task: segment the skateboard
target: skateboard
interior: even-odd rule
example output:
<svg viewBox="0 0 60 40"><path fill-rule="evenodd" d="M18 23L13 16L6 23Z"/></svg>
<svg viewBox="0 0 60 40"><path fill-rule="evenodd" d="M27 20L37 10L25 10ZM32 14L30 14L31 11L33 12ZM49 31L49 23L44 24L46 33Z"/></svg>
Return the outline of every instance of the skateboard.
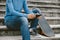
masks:
<svg viewBox="0 0 60 40"><path fill-rule="evenodd" d="M39 16L40 16L39 20L39 22L38 23L40 28L37 30L40 32L37 32L41 35L43 35L49 37L54 36L54 33L52 29L49 25L47 21L42 14L38 15L40 14L39 13L35 14L37 18Z"/></svg>

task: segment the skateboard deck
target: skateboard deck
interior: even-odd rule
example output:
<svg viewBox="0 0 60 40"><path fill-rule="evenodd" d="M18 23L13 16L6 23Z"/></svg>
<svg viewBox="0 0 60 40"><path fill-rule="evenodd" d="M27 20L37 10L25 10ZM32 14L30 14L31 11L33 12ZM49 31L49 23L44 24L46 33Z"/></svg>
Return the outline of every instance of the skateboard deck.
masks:
<svg viewBox="0 0 60 40"><path fill-rule="evenodd" d="M54 36L54 33L52 29L49 25L45 18L44 17L41 13L41 10L39 8L35 8L34 7L33 12L37 14L35 14L37 18L39 16L40 16L39 21L38 23L40 28L39 28L38 32L39 30L39 34L43 34L43 35L47 36L51 37L49 36Z"/></svg>
<svg viewBox="0 0 60 40"><path fill-rule="evenodd" d="M39 31L41 32L39 33L49 37L52 36L54 36L54 33L52 29L49 25L44 17L45 16L41 16L39 19L39 22L38 22L40 29Z"/></svg>

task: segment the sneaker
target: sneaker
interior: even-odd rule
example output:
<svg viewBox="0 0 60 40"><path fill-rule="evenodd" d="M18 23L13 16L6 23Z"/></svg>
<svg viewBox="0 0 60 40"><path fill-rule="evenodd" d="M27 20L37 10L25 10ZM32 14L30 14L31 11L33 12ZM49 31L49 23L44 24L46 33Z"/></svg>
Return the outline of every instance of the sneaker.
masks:
<svg viewBox="0 0 60 40"><path fill-rule="evenodd" d="M29 30L31 34L32 35L36 35L36 31L31 28Z"/></svg>

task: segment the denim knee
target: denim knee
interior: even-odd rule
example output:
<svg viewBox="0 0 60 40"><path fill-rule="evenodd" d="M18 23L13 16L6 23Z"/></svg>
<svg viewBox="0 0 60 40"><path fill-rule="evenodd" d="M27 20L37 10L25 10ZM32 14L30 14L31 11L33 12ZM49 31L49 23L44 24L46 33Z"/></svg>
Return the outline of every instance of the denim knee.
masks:
<svg viewBox="0 0 60 40"><path fill-rule="evenodd" d="M28 25L28 19L25 17L19 17L18 20L19 21L21 25Z"/></svg>

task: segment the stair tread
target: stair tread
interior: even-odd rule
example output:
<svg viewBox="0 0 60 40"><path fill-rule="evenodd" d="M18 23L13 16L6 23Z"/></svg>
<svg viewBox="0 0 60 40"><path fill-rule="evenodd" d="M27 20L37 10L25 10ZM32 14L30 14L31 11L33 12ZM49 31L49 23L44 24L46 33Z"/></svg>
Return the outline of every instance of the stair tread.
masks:
<svg viewBox="0 0 60 40"><path fill-rule="evenodd" d="M28 4L28 6L40 7L49 7L56 8L60 8L60 6L54 5L38 5L32 4Z"/></svg>
<svg viewBox="0 0 60 40"><path fill-rule="evenodd" d="M0 3L0 5L6 5L6 3Z"/></svg>
<svg viewBox="0 0 60 40"><path fill-rule="evenodd" d="M54 5L40 5L32 4L28 4L28 6L40 7L49 7L60 8L60 6ZM0 3L0 5L6 5L6 3Z"/></svg>
<svg viewBox="0 0 60 40"><path fill-rule="evenodd" d="M43 10L40 12L46 13L51 12L56 13L60 13L60 11L58 10L54 10L56 11L52 10L49 10L45 11L47 10ZM0 9L0 11L7 11L4 9ZM24 12L24 10L21 11Z"/></svg>
<svg viewBox="0 0 60 40"><path fill-rule="evenodd" d="M44 17L47 19L55 19L53 20L58 19L60 20L60 17Z"/></svg>
<svg viewBox="0 0 60 40"><path fill-rule="evenodd" d="M45 3L56 4L60 4L60 2L56 2L50 1L39 1L28 0L26 1L31 2L35 3L33 2L38 3ZM1 4L3 5L7 4L5 3Z"/></svg>
<svg viewBox="0 0 60 40"><path fill-rule="evenodd" d="M9 40L21 40L22 38L22 36L0 36L0 40L6 40L4 39ZM31 39L36 39L34 40L43 39L55 39L60 38L60 34L55 34L55 36L53 37L44 37L40 36L40 37L31 36Z"/></svg>
<svg viewBox="0 0 60 40"><path fill-rule="evenodd" d="M46 19L51 20L60 20L60 17L45 17ZM4 19L4 17L0 17L0 19Z"/></svg>
<svg viewBox="0 0 60 40"><path fill-rule="evenodd" d="M56 25L50 25L51 28L60 28L60 24ZM1 27L0 25L0 29L4 29L8 28L4 25L2 25Z"/></svg>
<svg viewBox="0 0 60 40"><path fill-rule="evenodd" d="M52 3L50 4L54 3L59 4L60 2L56 2L48 1L37 1L29 0L27 1L32 2L41 3L39 2L46 3Z"/></svg>

